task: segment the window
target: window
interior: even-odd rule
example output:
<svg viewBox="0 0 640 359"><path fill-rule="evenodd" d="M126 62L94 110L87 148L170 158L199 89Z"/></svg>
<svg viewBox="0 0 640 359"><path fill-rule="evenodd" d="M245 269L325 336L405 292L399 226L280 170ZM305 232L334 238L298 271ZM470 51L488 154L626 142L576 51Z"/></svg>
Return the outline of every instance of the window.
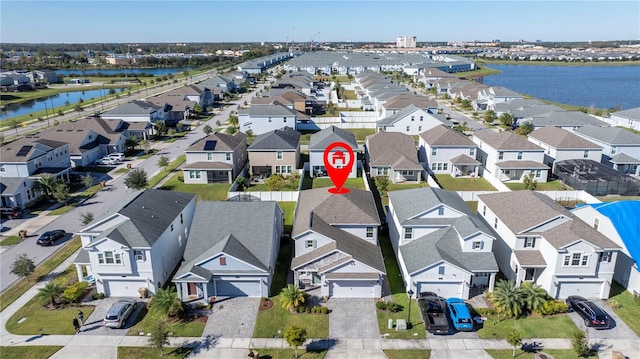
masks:
<svg viewBox="0 0 640 359"><path fill-rule="evenodd" d="M219 259L219 264L222 266L226 266L226 257L222 256Z"/></svg>
<svg viewBox="0 0 640 359"><path fill-rule="evenodd" d="M180 215L180 221L182 225L184 223L183 214L182 212Z"/></svg>
<svg viewBox="0 0 640 359"><path fill-rule="evenodd" d="M612 156L614 153L615 155L617 151L617 147L616 146L612 146L611 151Z"/></svg>
<svg viewBox="0 0 640 359"><path fill-rule="evenodd" d="M411 121L414 121L414 116L411 116Z"/></svg>
<svg viewBox="0 0 640 359"><path fill-rule="evenodd" d="M213 153L207 153L207 159L208 161L212 161L213 159Z"/></svg>
<svg viewBox="0 0 640 359"><path fill-rule="evenodd" d="M170 230L172 233L174 229L174 225L172 223L170 226Z"/></svg>
<svg viewBox="0 0 640 359"><path fill-rule="evenodd" d="M366 238L374 238L374 227L367 227L366 230Z"/></svg>
<svg viewBox="0 0 640 359"><path fill-rule="evenodd" d="M437 148L432 148L431 154L433 155L437 155Z"/></svg>
<svg viewBox="0 0 640 359"><path fill-rule="evenodd" d="M480 241L474 241L473 244L473 248L474 250L478 250L482 249L482 242Z"/></svg>
<svg viewBox="0 0 640 359"><path fill-rule="evenodd" d="M541 174L541 170L535 170L534 173L535 174L535 178L540 178Z"/></svg>
<svg viewBox="0 0 640 359"><path fill-rule="evenodd" d="M582 256L582 260L581 264L582 266L586 266L588 265L588 261L589 257L588 255L584 255Z"/></svg>
<svg viewBox="0 0 640 359"><path fill-rule="evenodd" d="M104 253L105 257L105 262L108 264L114 264L114 256L113 252L109 251Z"/></svg>
<svg viewBox="0 0 640 359"><path fill-rule="evenodd" d="M412 228L405 228L404 237L404 239L412 239Z"/></svg>
<svg viewBox="0 0 640 359"><path fill-rule="evenodd" d="M521 160L523 156L523 153L522 152L518 152L517 157L518 160Z"/></svg>
<svg viewBox="0 0 640 359"><path fill-rule="evenodd" d="M593 227L594 229L598 230L599 224L599 220L598 218L594 218L594 222Z"/></svg>
<svg viewBox="0 0 640 359"><path fill-rule="evenodd" d="M418 126L418 131L421 132L422 130L422 126Z"/></svg>
<svg viewBox="0 0 640 359"><path fill-rule="evenodd" d="M497 228L498 224L498 220L497 216L494 220L494 228Z"/></svg>
<svg viewBox="0 0 640 359"><path fill-rule="evenodd" d="M472 147L470 148L469 149L469 155L471 156L475 156L475 149L476 148Z"/></svg>
<svg viewBox="0 0 640 359"><path fill-rule="evenodd" d="M276 174L280 174L281 172L281 166L277 165L275 167Z"/></svg>
<svg viewBox="0 0 640 359"><path fill-rule="evenodd" d="M410 130L410 126L406 126L406 131L409 132Z"/></svg>
<svg viewBox="0 0 640 359"><path fill-rule="evenodd" d="M423 116L420 116L420 121L423 121Z"/></svg>
<svg viewBox="0 0 640 359"><path fill-rule="evenodd" d="M568 266L570 264L570 260L571 256L569 255L565 255L564 258L563 264L564 266Z"/></svg>
<svg viewBox="0 0 640 359"><path fill-rule="evenodd" d="M277 159L278 160L282 160L283 158L283 152L281 151L277 151L276 155Z"/></svg>
<svg viewBox="0 0 640 359"><path fill-rule="evenodd" d="M510 174L510 170L508 168L507 170L503 170L503 174L508 175Z"/></svg>
<svg viewBox="0 0 640 359"><path fill-rule="evenodd" d="M145 259L145 255L143 250L134 250L134 257L137 262L143 262Z"/></svg>
<svg viewBox="0 0 640 359"><path fill-rule="evenodd" d="M439 266L438 270L438 274L440 275L444 275L445 273L445 266Z"/></svg>
<svg viewBox="0 0 640 359"><path fill-rule="evenodd" d="M305 241L305 248L315 248L315 240L311 239Z"/></svg>
<svg viewBox="0 0 640 359"><path fill-rule="evenodd" d="M443 170L447 171L448 169L448 163L443 163Z"/></svg>
<svg viewBox="0 0 640 359"><path fill-rule="evenodd" d="M484 217L486 214L486 205L483 205L483 210L482 213Z"/></svg>
<svg viewBox="0 0 640 359"><path fill-rule="evenodd" d="M440 171L442 170L442 163L438 163L437 166L438 164L437 168L439 172Z"/></svg>
<svg viewBox="0 0 640 359"><path fill-rule="evenodd" d="M499 152L498 157L498 159L502 160L504 158L504 154L503 152Z"/></svg>
<svg viewBox="0 0 640 359"><path fill-rule="evenodd" d="M231 159L231 153L225 153L226 159L228 161L232 160Z"/></svg>
<svg viewBox="0 0 640 359"><path fill-rule="evenodd" d="M534 248L535 246L535 237L525 237L524 246L526 248Z"/></svg>
<svg viewBox="0 0 640 359"><path fill-rule="evenodd" d="M601 252L599 255L599 261L601 262L605 262L610 263L612 259L612 252L608 251L604 251L606 252Z"/></svg>
<svg viewBox="0 0 640 359"><path fill-rule="evenodd" d="M98 253L98 262L101 264L122 264L121 255L112 251L106 251L103 253Z"/></svg>
<svg viewBox="0 0 640 359"><path fill-rule="evenodd" d="M438 214L439 216L443 216L444 214L444 209L445 211L444 207L439 207L438 210Z"/></svg>
<svg viewBox="0 0 640 359"><path fill-rule="evenodd" d="M201 172L196 170L190 170L189 173L189 178L192 179L200 179L201 177Z"/></svg>
<svg viewBox="0 0 640 359"><path fill-rule="evenodd" d="M437 169L437 165L436 163L432 163L431 168L431 169L435 171Z"/></svg>
<svg viewBox="0 0 640 359"><path fill-rule="evenodd" d="M583 154L583 158L588 158L589 156L589 151L587 150L585 150Z"/></svg>
<svg viewBox="0 0 640 359"><path fill-rule="evenodd" d="M571 265L574 266L578 266L580 264L581 254L579 253L574 253L572 256Z"/></svg>
<svg viewBox="0 0 640 359"><path fill-rule="evenodd" d="M402 176L413 176L414 172L415 171L409 170L401 170L400 173Z"/></svg>

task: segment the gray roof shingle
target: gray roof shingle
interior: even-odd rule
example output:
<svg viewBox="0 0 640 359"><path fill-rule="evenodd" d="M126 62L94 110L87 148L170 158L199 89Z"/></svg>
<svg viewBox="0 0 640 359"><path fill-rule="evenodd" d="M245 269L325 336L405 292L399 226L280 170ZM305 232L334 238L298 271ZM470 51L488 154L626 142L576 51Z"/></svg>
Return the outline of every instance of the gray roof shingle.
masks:
<svg viewBox="0 0 640 359"><path fill-rule="evenodd" d="M394 132L380 132L366 137L367 149L369 156L370 165L375 166L391 166L395 169L420 169L422 168L417 159L417 150L414 139L410 136L402 133Z"/></svg>
<svg viewBox="0 0 640 359"><path fill-rule="evenodd" d="M537 129L528 135L530 137L536 139L555 148L564 149L602 149L601 147L581 137L563 129L553 126L547 126Z"/></svg>
<svg viewBox="0 0 640 359"><path fill-rule="evenodd" d="M284 127L284 128L268 132L257 136L257 137L248 148L249 151L271 151L275 150L288 151L295 151L298 147L301 133L289 127Z"/></svg>
<svg viewBox="0 0 640 359"><path fill-rule="evenodd" d="M468 147L477 147L476 144L460 132L453 130L443 125L438 125L426 131L419 134L419 135L425 142L431 146L448 146L457 147L461 146Z"/></svg>
<svg viewBox="0 0 640 359"><path fill-rule="evenodd" d="M481 140L490 146L498 150L508 150L531 151L540 151L544 152L544 149L530 142L524 138L512 132L507 131L497 132L487 129L474 132L473 136Z"/></svg>
<svg viewBox="0 0 640 359"><path fill-rule="evenodd" d="M343 142L350 146L354 151L358 151L358 146L355 135L354 133L342 129L335 126L331 126L316 133L310 136L309 150L323 150L331 144L335 142Z"/></svg>
<svg viewBox="0 0 640 359"><path fill-rule="evenodd" d="M640 145L640 136L618 127L583 126L575 131L578 134L584 137L593 139L607 144L616 145Z"/></svg>

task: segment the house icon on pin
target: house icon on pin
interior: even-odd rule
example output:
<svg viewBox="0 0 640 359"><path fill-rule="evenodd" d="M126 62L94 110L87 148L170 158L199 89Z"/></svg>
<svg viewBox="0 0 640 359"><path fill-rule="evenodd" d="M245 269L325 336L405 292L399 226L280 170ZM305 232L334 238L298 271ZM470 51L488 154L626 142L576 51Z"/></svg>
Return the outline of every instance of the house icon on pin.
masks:
<svg viewBox="0 0 640 359"><path fill-rule="evenodd" d="M336 152L332 154L332 164L335 166L340 165L337 163L338 161L342 162L339 164L341 165L346 165L346 157L344 152L342 151L336 151Z"/></svg>

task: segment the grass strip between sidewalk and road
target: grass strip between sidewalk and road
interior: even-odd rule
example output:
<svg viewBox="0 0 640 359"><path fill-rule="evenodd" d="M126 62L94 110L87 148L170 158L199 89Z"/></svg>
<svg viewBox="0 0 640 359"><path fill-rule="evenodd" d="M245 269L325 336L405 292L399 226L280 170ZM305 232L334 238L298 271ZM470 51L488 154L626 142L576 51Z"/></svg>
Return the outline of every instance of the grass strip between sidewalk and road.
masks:
<svg viewBox="0 0 640 359"><path fill-rule="evenodd" d="M139 359L160 358L160 357L168 359L178 359L187 358L193 350L193 348L185 347L164 347L161 354L158 349L150 347L125 347L119 346L117 349L117 358Z"/></svg>
<svg viewBox="0 0 640 359"><path fill-rule="evenodd" d="M0 346L0 352L3 358L11 358L34 359L46 359L52 356L61 349L64 347L60 346Z"/></svg>
<svg viewBox="0 0 640 359"><path fill-rule="evenodd" d="M555 359L573 359L577 358L575 351L571 349L543 349L543 352L549 354ZM513 350L509 349L489 349L484 350L495 359L513 359ZM515 358L522 359L533 359L538 358L535 352L526 352L518 348L515 353ZM597 354L586 357L581 358L598 358Z"/></svg>
<svg viewBox="0 0 640 359"><path fill-rule="evenodd" d="M5 246L14 245L20 243L22 240L23 239L17 236L10 236L5 238L0 241L0 246Z"/></svg>
<svg viewBox="0 0 640 359"><path fill-rule="evenodd" d="M75 236L70 241L35 268L35 270L29 277L20 279L10 287L0 294L0 311L3 311L8 306L25 293L42 278L50 273L58 266L70 256L74 254L81 246L80 236Z"/></svg>
<svg viewBox="0 0 640 359"><path fill-rule="evenodd" d="M153 188L183 163L184 163L186 159L186 155L184 154L179 156L173 161L169 165L166 169L163 169L152 178L148 182L147 188Z"/></svg>

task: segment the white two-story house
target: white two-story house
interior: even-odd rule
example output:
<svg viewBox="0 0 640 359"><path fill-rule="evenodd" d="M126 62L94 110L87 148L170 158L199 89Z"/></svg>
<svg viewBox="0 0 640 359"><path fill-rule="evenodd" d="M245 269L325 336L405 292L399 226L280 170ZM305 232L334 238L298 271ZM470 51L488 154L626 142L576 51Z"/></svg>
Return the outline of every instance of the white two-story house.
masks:
<svg viewBox="0 0 640 359"><path fill-rule="evenodd" d="M577 295L589 298L608 298L620 245L619 246L546 195L533 191L523 190L479 195L478 212L499 236L493 247L494 254L502 273L518 285L524 282L532 282L544 288L552 298L562 298Z"/></svg>
<svg viewBox="0 0 640 359"><path fill-rule="evenodd" d="M640 130L640 107L634 108L616 112L610 114L610 119L615 126L627 127L636 130Z"/></svg>
<svg viewBox="0 0 640 359"><path fill-rule="evenodd" d="M331 126L316 133L310 136L309 147L310 170L312 176L327 176L324 160L324 154L325 150L334 143L340 142L351 148L354 154L354 158L350 159L349 154L346 149L339 147L334 148L329 155L329 162L333 167L340 168L345 166L353 160L350 173L348 177L353 178L357 177L357 169L360 165L357 160L358 146L355 134L337 127Z"/></svg>
<svg viewBox="0 0 640 359"><path fill-rule="evenodd" d="M240 132L231 135L215 132L197 141L185 150L186 156L186 164L182 167L185 183L201 184L221 182L233 183L233 182L244 167L247 161L247 152L246 135Z"/></svg>
<svg viewBox="0 0 640 359"><path fill-rule="evenodd" d="M576 134L590 141L603 148L601 162L608 165L621 172L631 174L640 175L640 136L619 127L608 127L584 126L575 131Z"/></svg>
<svg viewBox="0 0 640 359"><path fill-rule="evenodd" d="M259 135L288 126L294 128L296 125L296 111L284 105L278 104L273 105L254 104L248 109L242 109L238 111L238 119L240 131L245 133L251 129L254 135Z"/></svg>
<svg viewBox="0 0 640 359"><path fill-rule="evenodd" d="M476 160L477 150L477 145L464 135L443 125L439 125L419 134L418 152L419 160L426 163L431 172L435 174L449 174L454 177L463 176L469 176L478 177L480 168L480 162Z"/></svg>
<svg viewBox="0 0 640 359"><path fill-rule="evenodd" d="M455 192L434 188L418 188L413 189L389 192L389 204L387 212L387 222L389 226L389 235L407 291L410 289L416 293L431 291L445 298L454 297L466 299L487 289L492 292L498 267L492 251L493 243L496 239L490 228L474 214L462 199Z"/></svg>
<svg viewBox="0 0 640 359"><path fill-rule="evenodd" d="M532 143L512 132L505 131L497 132L490 130L482 130L474 132L472 139L474 143L478 146L477 158L481 163L484 169L484 177L492 176L502 182L509 181L522 181L523 177L533 173L534 179L538 182L547 182L548 174L550 168L544 164L544 149Z"/></svg>
<svg viewBox="0 0 640 359"><path fill-rule="evenodd" d="M587 159L599 162L602 155L602 147L595 144L573 133L554 126L548 126L538 129L529 134L528 140L544 149L545 153L544 159L544 163L553 169L555 161L561 161L573 159Z"/></svg>
<svg viewBox="0 0 640 359"><path fill-rule="evenodd" d="M182 260L195 210L195 194L149 189L142 192L136 192L132 198L122 200L122 207L93 222L78 232L82 243L82 249L74 262L79 280L83 280L88 275L92 275L96 283L97 291L108 296L138 296L140 287L152 294L165 285Z"/></svg>
<svg viewBox="0 0 640 359"><path fill-rule="evenodd" d="M444 125L450 127L453 125L444 115L438 114L432 114L423 109L419 108L415 104L411 104L392 115L382 119L376 123L377 132L400 132L409 135L415 135L439 125Z"/></svg>

